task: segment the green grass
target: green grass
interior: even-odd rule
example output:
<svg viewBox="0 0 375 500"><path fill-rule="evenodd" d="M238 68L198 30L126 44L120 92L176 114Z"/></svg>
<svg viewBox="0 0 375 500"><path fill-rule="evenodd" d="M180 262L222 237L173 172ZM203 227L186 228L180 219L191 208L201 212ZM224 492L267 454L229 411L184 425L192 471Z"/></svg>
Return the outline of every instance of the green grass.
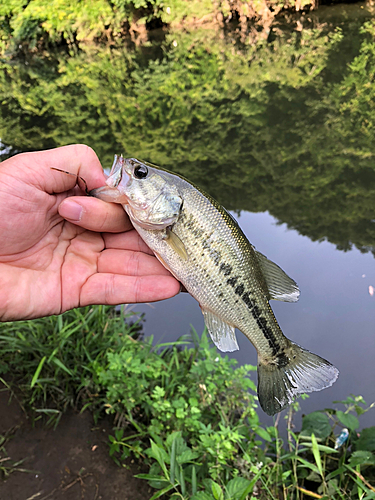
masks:
<svg viewBox="0 0 375 500"><path fill-rule="evenodd" d="M16 385L19 396L36 418L40 414L47 414L55 423L67 408L87 404L95 406L98 388L95 367L106 363L108 352L120 352L126 336L137 336L139 319L136 318L133 324L126 322L123 314L117 313L114 308L99 306L92 308L88 307L71 311L63 315L28 321L0 324L0 350L2 354L0 361L0 376L5 377L10 388Z"/></svg>
<svg viewBox="0 0 375 500"><path fill-rule="evenodd" d="M278 499L303 500L308 498L369 500L375 497L375 426L358 432L360 416L370 409L361 396L351 396L327 410L314 412L304 417L301 432L293 431L293 417L299 406L296 402L286 415L287 440L283 441L279 428L280 419L267 428L259 422L255 384L251 377L255 368L249 365L238 367L234 361L220 355L210 343L205 332L199 337L193 329L191 338L183 338L172 344L153 345L152 339L138 340L141 323L130 324L131 317L116 313L114 308L101 306L72 311L61 316L25 322L0 324L0 348L2 352L0 375L21 404L36 418L45 417L47 422L56 424L69 405L84 410L90 408L97 419L105 412L114 416L114 431L109 440L109 453L119 465L126 464L129 457L138 458L149 466L149 472L139 476L148 481L155 491L152 500L161 497L184 500L223 500ZM336 438L344 427L348 429L349 437L339 448L335 447ZM8 466L4 460L2 471Z"/></svg>

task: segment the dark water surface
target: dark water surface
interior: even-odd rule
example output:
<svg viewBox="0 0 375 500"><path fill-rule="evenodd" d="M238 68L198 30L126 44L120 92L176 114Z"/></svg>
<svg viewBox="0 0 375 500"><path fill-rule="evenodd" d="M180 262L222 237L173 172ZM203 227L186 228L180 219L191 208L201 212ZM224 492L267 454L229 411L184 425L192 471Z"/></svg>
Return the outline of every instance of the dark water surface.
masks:
<svg viewBox="0 0 375 500"><path fill-rule="evenodd" d="M282 267L300 285L301 297L297 304L272 302L272 307L285 334L296 342L334 363L342 373L336 385L301 402L304 413L321 409L351 393L362 394L369 404L375 400L375 296L369 293L375 285L375 40L375 23L371 7L358 4L320 9L317 13L282 20L265 36L254 31L242 36L201 29L191 32L176 31L164 34L161 40L138 47L127 41L120 47L81 46L80 51L19 54L0 60L0 135L2 152L36 150L79 142L93 146L105 167L111 166L114 152L142 158L180 173L207 191L237 216L245 233L256 248ZM157 340L169 341L189 332L191 323L201 333L203 320L197 303L184 293L175 298L162 303L135 306L133 310L146 312L145 332ZM255 349L239 332L240 351L232 355L242 363L256 363ZM362 425L374 425L374 412L362 416Z"/></svg>
<svg viewBox="0 0 375 500"><path fill-rule="evenodd" d="M279 264L299 285L301 292L300 300L294 304L271 301L271 305L285 335L297 343L331 361L340 371L340 377L333 387L320 392L310 394L310 398L300 402L302 411L306 413L332 406L332 401L345 399L349 394L362 395L368 403L375 401L375 341L375 296L369 295L369 286L375 286L374 257L370 254L362 254L356 249L346 252L339 251L332 244L325 242L314 242L283 225L278 225L276 220L267 213L256 214L242 212L239 222L246 235L257 249ZM199 333L204 329L203 317L197 302L187 294L180 295L164 302L132 307L134 311L145 312L144 330L146 335L154 334L157 340L166 342L188 333L192 324ZM227 355L242 363L257 364L256 351L242 333L237 331L237 338L241 350ZM374 411L361 416L361 426L375 425ZM262 413L261 420L271 422L270 418Z"/></svg>

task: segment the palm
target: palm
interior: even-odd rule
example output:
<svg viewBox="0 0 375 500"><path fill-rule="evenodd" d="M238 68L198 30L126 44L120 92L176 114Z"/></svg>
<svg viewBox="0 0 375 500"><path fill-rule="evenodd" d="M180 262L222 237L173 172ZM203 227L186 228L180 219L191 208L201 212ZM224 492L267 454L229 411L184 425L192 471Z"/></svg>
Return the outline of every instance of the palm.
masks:
<svg viewBox="0 0 375 500"><path fill-rule="evenodd" d="M111 217L98 217L90 219L89 225L94 227L95 232L64 220L59 214L58 209L61 202L70 194L76 179L50 170L40 171L19 160L31 155L21 155L5 162L0 169L0 277L0 304L6 304L0 311L2 320L37 317L43 315L58 314L66 310L79 306L98 303L112 303L159 300L178 293L178 285L165 269L153 257L134 231L118 234L96 232L108 228L113 231ZM122 230L130 227L121 208L107 205L106 210L120 218L119 226L123 226ZM104 210L103 205L98 204L99 200L87 198L76 198L82 204L98 211ZM45 188L46 174L51 176L51 183ZM93 183L104 182L98 178L101 174L99 169ZM18 158L19 172L14 172L14 163Z"/></svg>

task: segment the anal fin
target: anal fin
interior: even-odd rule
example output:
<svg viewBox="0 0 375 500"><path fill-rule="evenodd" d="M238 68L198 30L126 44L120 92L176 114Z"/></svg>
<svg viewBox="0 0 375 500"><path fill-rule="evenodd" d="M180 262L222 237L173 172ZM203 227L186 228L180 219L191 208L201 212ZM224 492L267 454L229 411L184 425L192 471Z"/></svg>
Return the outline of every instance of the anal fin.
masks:
<svg viewBox="0 0 375 500"><path fill-rule="evenodd" d="M235 332L235 328L222 320L212 312L201 308L204 318L205 324L210 335L212 340L218 349L224 352L231 352L239 349L236 338Z"/></svg>

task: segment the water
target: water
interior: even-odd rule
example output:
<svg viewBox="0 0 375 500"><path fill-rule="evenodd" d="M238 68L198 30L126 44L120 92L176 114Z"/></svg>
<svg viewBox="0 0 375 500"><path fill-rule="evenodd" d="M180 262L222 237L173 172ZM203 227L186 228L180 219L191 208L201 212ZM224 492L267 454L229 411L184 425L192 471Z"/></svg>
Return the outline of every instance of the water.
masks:
<svg viewBox="0 0 375 500"><path fill-rule="evenodd" d="M352 393L362 394L369 404L375 400L374 377L375 344L374 340L375 296L370 296L369 287L375 285L375 177L374 154L375 92L375 28L370 7L363 4L320 9L317 13L282 20L270 30L267 40L253 33L247 37L223 36L217 32L201 29L189 33L176 31L163 34L161 41L143 46L104 47L82 46L77 53L17 54L10 59L0 59L0 132L2 152L35 150L80 142L93 146L104 166L110 166L114 152L147 160L180 173L206 190L234 214L250 241L264 254L283 268L300 285L301 297L297 304L271 302L275 314L285 334L294 341L329 360L340 369L340 378L332 388L314 394L301 404L304 413L324 408ZM198 305L185 293L173 299L153 305L137 305L133 309L146 312L145 332L157 340L170 341L189 332L191 323L199 333L203 330L203 321ZM241 363L256 363L255 350L243 335L238 333L240 352L232 354ZM374 424L373 412L360 419L365 426Z"/></svg>
<svg viewBox="0 0 375 500"><path fill-rule="evenodd" d="M375 296L369 295L369 286L375 286L374 257L369 254L363 254L356 250L341 252L328 242L314 242L283 225L277 224L275 219L267 213L242 213L239 222L246 235L256 248L278 264L298 282L301 292L300 300L294 304L272 301L271 305L284 333L295 342L331 361L340 371L340 377L333 387L317 393L311 393L309 399L300 402L302 411L306 413L332 406L332 401L345 399L349 394L362 395L368 403L375 401L374 372L375 346L374 338L375 312ZM165 342L172 341L177 337L189 333L191 324L199 333L204 329L203 317L197 302L185 293L164 302L134 306L134 311L146 312L145 333ZM245 336L237 332L240 350L228 355L243 363L256 364L256 352ZM361 416L361 425L366 426L374 425L373 411ZM269 423L273 420L262 414L262 420Z"/></svg>

